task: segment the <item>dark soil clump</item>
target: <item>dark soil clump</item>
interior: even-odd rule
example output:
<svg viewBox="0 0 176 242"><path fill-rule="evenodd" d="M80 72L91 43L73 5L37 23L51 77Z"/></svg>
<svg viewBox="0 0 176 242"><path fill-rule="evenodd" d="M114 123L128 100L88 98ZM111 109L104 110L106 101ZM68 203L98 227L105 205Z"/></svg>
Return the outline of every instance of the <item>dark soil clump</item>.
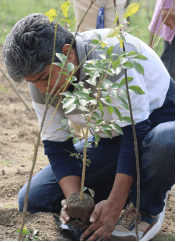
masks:
<svg viewBox="0 0 176 242"><path fill-rule="evenodd" d="M75 218L77 222L80 225L84 224L88 226L90 224L89 221L90 215L92 214L94 207L94 201L92 197L85 193L83 195L83 199L84 200L80 201L80 193L72 193L67 199L67 203L68 207L67 212L71 219L75 220ZM78 221L78 220L81 222L83 223L80 223Z"/></svg>

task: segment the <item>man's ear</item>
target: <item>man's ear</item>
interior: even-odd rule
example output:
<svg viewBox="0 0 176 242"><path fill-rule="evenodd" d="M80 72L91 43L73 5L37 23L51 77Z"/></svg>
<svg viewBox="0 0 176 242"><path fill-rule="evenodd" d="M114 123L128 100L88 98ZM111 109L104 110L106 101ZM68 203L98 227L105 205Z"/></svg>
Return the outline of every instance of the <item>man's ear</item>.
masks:
<svg viewBox="0 0 176 242"><path fill-rule="evenodd" d="M75 53L73 49L71 47L71 50L68 57L68 61L70 62L74 62L75 58ZM69 50L71 46L70 44L65 44L62 49L62 53L67 56Z"/></svg>

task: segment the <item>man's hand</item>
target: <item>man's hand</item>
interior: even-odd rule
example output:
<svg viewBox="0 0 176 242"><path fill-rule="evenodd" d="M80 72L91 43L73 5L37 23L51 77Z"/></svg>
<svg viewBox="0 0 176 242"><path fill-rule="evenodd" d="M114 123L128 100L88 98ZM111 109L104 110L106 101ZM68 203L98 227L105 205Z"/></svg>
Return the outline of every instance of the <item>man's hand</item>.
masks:
<svg viewBox="0 0 176 242"><path fill-rule="evenodd" d="M65 199L61 201L62 209L61 210L61 214L59 218L59 219L61 222L62 223L67 224L65 223L69 222L70 218L67 213L66 211L68 207L67 206L66 199Z"/></svg>
<svg viewBox="0 0 176 242"><path fill-rule="evenodd" d="M90 236L88 240L89 241L105 240L105 241L109 238L115 227L119 218L121 211L122 210L119 210L111 204L108 200L103 200L105 201L102 201L96 205L93 212L90 217L90 222L92 223L89 227L83 234L80 239L80 240L84 240L89 236Z"/></svg>
<svg viewBox="0 0 176 242"><path fill-rule="evenodd" d="M175 27L175 9L172 9L164 24L169 27L171 28L169 29L174 29ZM164 21L164 20L167 15L169 11L169 9L166 9L162 10L162 21Z"/></svg>

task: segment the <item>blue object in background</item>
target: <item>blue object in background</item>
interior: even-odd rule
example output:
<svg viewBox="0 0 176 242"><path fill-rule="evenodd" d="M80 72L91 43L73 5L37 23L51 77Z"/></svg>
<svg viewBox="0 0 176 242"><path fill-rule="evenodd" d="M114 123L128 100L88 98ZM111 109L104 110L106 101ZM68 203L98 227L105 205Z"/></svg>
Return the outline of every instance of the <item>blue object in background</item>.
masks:
<svg viewBox="0 0 176 242"><path fill-rule="evenodd" d="M104 28L104 9L106 8L103 7L101 8L100 9L98 13L97 20L96 29L100 29Z"/></svg>

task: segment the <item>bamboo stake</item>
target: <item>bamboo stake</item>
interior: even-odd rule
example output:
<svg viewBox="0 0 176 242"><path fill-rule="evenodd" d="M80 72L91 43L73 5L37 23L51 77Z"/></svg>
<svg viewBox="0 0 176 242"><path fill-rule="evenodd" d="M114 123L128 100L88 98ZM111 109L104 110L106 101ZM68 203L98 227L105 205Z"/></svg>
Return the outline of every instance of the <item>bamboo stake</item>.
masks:
<svg viewBox="0 0 176 242"><path fill-rule="evenodd" d="M9 81L14 90L22 101L26 107L29 111L32 111L23 98L17 89L14 84L11 80L6 74L0 66L0 70L8 81Z"/></svg>
<svg viewBox="0 0 176 242"><path fill-rule="evenodd" d="M127 71L125 68L125 81L127 94L129 107L130 111L130 115L132 123L132 127L134 143L135 155L136 159L136 163L137 181L137 195L136 210L135 227L136 241L139 241L138 224L139 213L140 201L140 174L139 161L138 148L137 143L137 139L136 134L134 121L133 116L132 107L129 92L127 78ZM125 51L125 47L123 42L123 51Z"/></svg>

